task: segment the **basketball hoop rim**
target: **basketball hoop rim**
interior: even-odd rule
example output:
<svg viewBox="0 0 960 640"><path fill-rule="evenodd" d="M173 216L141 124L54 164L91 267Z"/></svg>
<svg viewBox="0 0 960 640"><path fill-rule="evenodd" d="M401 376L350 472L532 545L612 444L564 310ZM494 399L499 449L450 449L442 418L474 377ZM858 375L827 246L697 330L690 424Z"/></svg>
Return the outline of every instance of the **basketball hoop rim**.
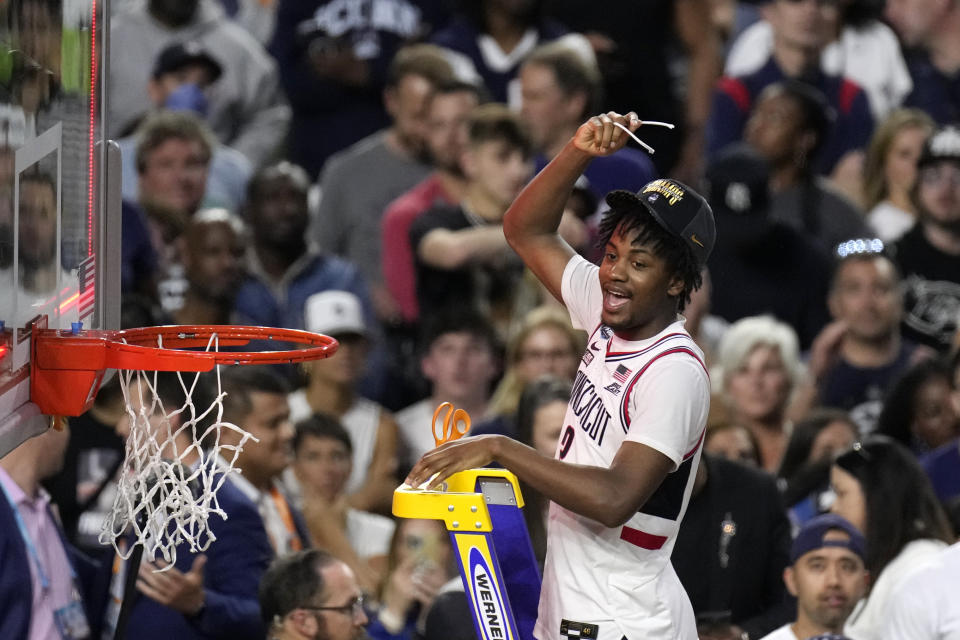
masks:
<svg viewBox="0 0 960 640"><path fill-rule="evenodd" d="M333 338L322 334L293 329L242 325L163 325L111 331L82 331L76 334L69 330L40 330L36 340L36 367L40 369L77 369L82 370L125 369L153 371L208 371L216 365L257 365L295 363L326 358L336 353L338 342ZM246 345L252 340L270 340L306 345L306 348L266 351L192 351L188 349L207 348L214 336L216 349Z"/></svg>
<svg viewBox="0 0 960 640"><path fill-rule="evenodd" d="M191 355L205 353L209 355L215 364L226 365L248 365L296 363L326 358L334 354L340 344L333 338L324 334L294 329L239 325L166 325L122 330L116 332L115 341L161 351L169 350ZM242 346L253 340L267 340L309 345L305 348L265 351L214 352L182 351L187 349L207 346L215 334L219 346ZM162 338L164 348L155 347L158 338Z"/></svg>
<svg viewBox="0 0 960 640"><path fill-rule="evenodd" d="M30 368L31 399L45 415L77 416L89 409L107 370L203 372L212 370L216 365L264 365L297 363L329 357L337 351L338 343L334 338L321 334L293 329L237 325L166 325L113 331L94 330L74 332L69 330L34 327ZM247 345L252 340L270 340L296 344L306 347L271 351L218 351L224 347ZM188 350L209 348L216 350Z"/></svg>

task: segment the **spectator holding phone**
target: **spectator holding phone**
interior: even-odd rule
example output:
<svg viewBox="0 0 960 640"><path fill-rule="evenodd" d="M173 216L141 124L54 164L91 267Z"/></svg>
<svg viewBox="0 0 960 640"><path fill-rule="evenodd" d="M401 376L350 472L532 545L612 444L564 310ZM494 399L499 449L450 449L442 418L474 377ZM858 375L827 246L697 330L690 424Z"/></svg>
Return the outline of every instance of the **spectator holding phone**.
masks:
<svg viewBox="0 0 960 640"><path fill-rule="evenodd" d="M434 520L404 519L399 522L391 544L387 575L381 595L381 606L368 628L368 632L373 640L414 640L422 635L427 612L445 583L457 576L453 561L453 552L442 521Z"/></svg>

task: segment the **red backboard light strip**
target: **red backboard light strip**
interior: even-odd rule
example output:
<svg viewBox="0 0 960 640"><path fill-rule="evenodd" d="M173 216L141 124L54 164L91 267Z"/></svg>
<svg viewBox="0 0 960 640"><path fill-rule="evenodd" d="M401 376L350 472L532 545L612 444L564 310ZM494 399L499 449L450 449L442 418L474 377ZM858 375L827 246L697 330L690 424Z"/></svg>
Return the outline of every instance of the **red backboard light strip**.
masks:
<svg viewBox="0 0 960 640"><path fill-rule="evenodd" d="M93 255L94 233L93 217L94 213L95 176L94 161L94 144L96 125L97 95L97 78L98 70L96 40L97 28L97 0L92 0L90 47L91 56L90 63L90 108L88 142L88 231L88 256Z"/></svg>

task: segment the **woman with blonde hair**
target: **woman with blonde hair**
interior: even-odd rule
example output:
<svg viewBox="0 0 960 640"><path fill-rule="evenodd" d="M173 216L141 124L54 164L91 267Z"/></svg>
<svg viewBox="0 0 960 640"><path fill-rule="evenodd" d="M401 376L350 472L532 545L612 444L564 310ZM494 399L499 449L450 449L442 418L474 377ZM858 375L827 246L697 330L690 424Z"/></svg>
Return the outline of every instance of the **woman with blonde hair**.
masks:
<svg viewBox="0 0 960 640"><path fill-rule="evenodd" d="M516 437L516 415L521 396L527 384L543 376L549 375L572 382L580 362L580 357L585 347L585 334L573 328L564 308L553 306L540 306L527 313L509 340L507 347L505 372L488 405L487 419L470 430L473 435L496 434Z"/></svg>
<svg viewBox="0 0 960 640"><path fill-rule="evenodd" d="M742 319L732 324L720 343L717 362L711 377L721 387L717 391L726 401L732 422L745 426L756 440L762 468L772 473L776 471L785 452L791 429L787 414L789 402L800 376L801 368L797 335L791 327L769 316L756 316Z"/></svg>
<svg viewBox="0 0 960 640"><path fill-rule="evenodd" d="M565 309L551 306L540 306L527 314L507 345L507 368L491 399L489 414L494 415L513 415L516 411L526 383L545 375L552 375L565 379L572 380L579 364L579 357L585 347L585 334L573 329Z"/></svg>
<svg viewBox="0 0 960 640"><path fill-rule="evenodd" d="M886 242L895 240L912 227L916 220L916 212L910 197L910 193L916 181L917 172L916 165L924 144L934 129L934 122L926 113L917 109L899 109L892 112L876 129L869 145L864 164L864 188L865 208L868 212L867 223L880 238Z"/></svg>

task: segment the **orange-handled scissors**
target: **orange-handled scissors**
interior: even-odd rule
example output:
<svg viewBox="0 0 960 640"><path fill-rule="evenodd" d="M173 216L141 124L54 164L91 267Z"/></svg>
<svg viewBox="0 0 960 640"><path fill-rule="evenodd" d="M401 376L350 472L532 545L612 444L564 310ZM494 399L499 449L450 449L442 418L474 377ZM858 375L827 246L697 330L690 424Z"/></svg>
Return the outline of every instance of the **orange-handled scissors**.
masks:
<svg viewBox="0 0 960 640"><path fill-rule="evenodd" d="M436 446L459 439L469 431L471 424L471 420L468 412L462 409L457 409L449 402L443 402L438 406L433 415L432 429ZM439 423L440 431L437 430L438 420L444 410L446 412Z"/></svg>

